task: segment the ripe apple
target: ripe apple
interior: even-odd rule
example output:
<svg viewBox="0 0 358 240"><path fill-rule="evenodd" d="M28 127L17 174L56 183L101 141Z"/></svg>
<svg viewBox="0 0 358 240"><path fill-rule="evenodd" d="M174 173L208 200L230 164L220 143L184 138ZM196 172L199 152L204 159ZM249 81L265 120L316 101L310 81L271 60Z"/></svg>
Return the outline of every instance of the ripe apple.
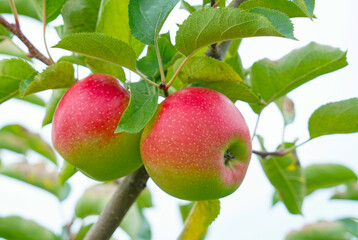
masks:
<svg viewBox="0 0 358 240"><path fill-rule="evenodd" d="M142 165L139 146L141 133L136 134L122 133L114 134L119 121L129 102L130 96L127 90L121 85L117 79L109 75L103 74L93 74L74 84L65 94L60 101L58 105L53 118L52 133L52 141L55 148L64 159L88 176L94 179L101 181L113 180L129 174L134 171Z"/></svg>
<svg viewBox="0 0 358 240"><path fill-rule="evenodd" d="M192 87L181 90L168 97L159 106L154 116L143 131L141 142L141 154L143 162L151 178L162 190L175 197L183 199L196 201L220 198L231 194L239 187L246 173L252 152L250 133L244 118L234 104L224 95L214 90L197 87Z"/></svg>

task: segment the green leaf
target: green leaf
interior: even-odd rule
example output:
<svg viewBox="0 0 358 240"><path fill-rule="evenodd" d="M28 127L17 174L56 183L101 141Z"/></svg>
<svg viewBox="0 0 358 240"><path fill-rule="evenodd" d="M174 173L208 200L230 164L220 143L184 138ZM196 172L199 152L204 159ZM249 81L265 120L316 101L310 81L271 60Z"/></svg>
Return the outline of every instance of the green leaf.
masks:
<svg viewBox="0 0 358 240"><path fill-rule="evenodd" d="M63 33L65 37L67 34L84 32L95 32L96 28L101 1L102 0L68 0L63 7L61 14L64 22Z"/></svg>
<svg viewBox="0 0 358 240"><path fill-rule="evenodd" d="M34 94L33 94L22 98L18 96L14 98L27 102L43 107L47 106L46 105L45 101L41 98Z"/></svg>
<svg viewBox="0 0 358 240"><path fill-rule="evenodd" d="M246 77L245 74L245 69L243 67L241 59L238 53L236 52L233 56L229 57L227 57L224 61L230 66L231 66L234 71L238 73L241 78L244 79Z"/></svg>
<svg viewBox="0 0 358 240"><path fill-rule="evenodd" d="M76 33L65 36L55 47L64 49L98 59L122 66L134 71L135 71L136 58L136 54L130 46L124 42L119 40L102 34L94 33Z"/></svg>
<svg viewBox="0 0 358 240"><path fill-rule="evenodd" d="M60 14L61 10L63 6L67 0L46 0L46 23L48 23L52 21L57 18ZM37 13L40 19L43 20L44 10L43 4L43 0L32 0L33 3Z"/></svg>
<svg viewBox="0 0 358 240"><path fill-rule="evenodd" d="M129 23L133 36L142 42L148 45L154 45L156 39L165 20L171 11L180 0L156 0L155 2L144 0L131 0L128 7L129 11Z"/></svg>
<svg viewBox="0 0 358 240"><path fill-rule="evenodd" d="M249 9L248 12L256 13L264 16L270 21L277 31L278 31L286 37L291 39L295 39L294 35L293 34L293 25L291 21L288 16L281 12L274 10L265 8L257 7L258 8Z"/></svg>
<svg viewBox="0 0 358 240"><path fill-rule="evenodd" d="M154 114L157 108L158 104L158 89L150 84L143 80L136 83L129 84L130 92L130 101L128 106L122 115L115 133L121 132L136 133L140 132L150 120Z"/></svg>
<svg viewBox="0 0 358 240"><path fill-rule="evenodd" d="M0 129L0 134L6 133L11 134L16 137L17 137L18 141L22 142L23 141L27 143L28 147L29 148L35 151L48 159L54 163L57 164L56 156L53 150L50 145L45 142L41 137L40 135L31 132L25 128L17 124L13 124L11 125L7 125Z"/></svg>
<svg viewBox="0 0 358 240"><path fill-rule="evenodd" d="M284 203L289 212L293 214L301 214L301 210L303 201L305 195L306 187L304 175L298 159L296 153L293 151L283 156L272 156L267 158L263 158L259 157L260 162L266 175L272 184L278 192L280 197ZM286 143L285 149L293 146L293 144Z"/></svg>
<svg viewBox="0 0 358 240"><path fill-rule="evenodd" d="M217 198L216 200L200 201L196 202L185 222L184 228L177 240L184 240L188 239L193 240L200 239L206 232L209 226L216 218L220 212L220 202Z"/></svg>
<svg viewBox="0 0 358 240"><path fill-rule="evenodd" d="M343 224L350 233L354 236L358 238L358 219L350 218L346 218L344 219L340 219L339 222Z"/></svg>
<svg viewBox="0 0 358 240"><path fill-rule="evenodd" d="M276 20L281 18L275 18L273 23L269 19L262 15L249 12L238 9L228 8L210 8L208 9L198 11L189 16L184 23L180 26L176 36L176 46L179 51L186 55L188 55L201 48L210 45L214 43L232 39L260 36L270 36L289 37L290 35L286 36L288 29L292 28L292 22L288 26L284 25L282 26L285 31L281 32L274 27L279 25Z"/></svg>
<svg viewBox="0 0 358 240"><path fill-rule="evenodd" d="M72 63L64 61L61 61L49 66L41 73L32 78L27 79L21 82L20 87L20 92L21 96L26 96L30 94L50 89L54 89L67 88L71 86L75 83L74 73L74 69Z"/></svg>
<svg viewBox="0 0 358 240"><path fill-rule="evenodd" d="M46 165L42 163L31 165L25 162L21 162L5 166L3 164L0 169L0 174L8 176L27 183L40 188L49 192L53 194L60 200L64 200L69 194L70 190L70 186L67 184L62 187L59 182L57 176L57 171L51 171L47 170Z"/></svg>
<svg viewBox="0 0 358 240"><path fill-rule="evenodd" d="M27 16L35 19L40 20L33 3L31 2L33 1L25 0L15 0L15 4L17 9L18 14ZM10 1L0 1L0 13L7 13L12 14L12 10L11 8Z"/></svg>
<svg viewBox="0 0 358 240"><path fill-rule="evenodd" d="M187 218L188 217L190 212L194 206L195 202L190 202L186 204L179 205L179 209L181 214L181 217L183 221L183 224Z"/></svg>
<svg viewBox="0 0 358 240"><path fill-rule="evenodd" d="M286 96L282 96L284 97L277 98L275 102L279 109L282 114L284 120L284 124L285 126L293 122L295 118L295 111L294 104L292 100Z"/></svg>
<svg viewBox="0 0 358 240"><path fill-rule="evenodd" d="M53 90L50 98L46 106L46 111L42 124L42 126L44 126L52 122L53 116L57 106L60 100L67 90L68 89L57 89Z"/></svg>
<svg viewBox="0 0 358 240"><path fill-rule="evenodd" d="M349 232L345 226L340 222L327 222L323 221L317 223L305 225L301 230L296 231L292 231L286 236L285 240L346 240L351 239L351 236Z"/></svg>
<svg viewBox="0 0 358 240"><path fill-rule="evenodd" d="M82 225L81 227L74 237L74 239L72 240L83 240L87 233L93 225L93 223L86 225Z"/></svg>
<svg viewBox="0 0 358 240"><path fill-rule="evenodd" d="M346 188L344 190L340 190L336 191L334 195L330 198L333 199L352 200L354 200L358 201L358 183L356 182L351 182L346 184Z"/></svg>
<svg viewBox="0 0 358 240"><path fill-rule="evenodd" d="M243 82L240 76L227 64L221 61L214 59L210 57L191 57L184 66L179 74L179 77L185 85L186 84L205 82L220 82L224 81L231 82ZM173 67L174 71L178 69L183 60L184 59L179 59L181 60L177 60Z"/></svg>
<svg viewBox="0 0 358 240"><path fill-rule="evenodd" d="M328 188L336 186L347 183L353 181L357 181L358 179L357 175L350 169L342 165L338 164L314 164L304 168L304 174L306 179L307 189L307 195L318 189L324 188Z"/></svg>
<svg viewBox="0 0 358 240"><path fill-rule="evenodd" d="M33 221L27 220L17 216L9 216L7 217L0 217L0 238L11 240L37 240L41 239L52 240L58 240L59 238L53 233L49 230L38 224Z"/></svg>
<svg viewBox="0 0 358 240"><path fill-rule="evenodd" d="M37 72L28 63L20 59L6 59L0 61L0 103L1 103L19 94L19 86L22 81L27 79L34 75Z"/></svg>
<svg viewBox="0 0 358 240"><path fill-rule="evenodd" d="M58 61L58 62L63 61L69 62L74 64L82 66L87 67L86 61L87 59L88 58L82 55L76 54L71 54L73 55L66 56L62 56Z"/></svg>
<svg viewBox="0 0 358 240"><path fill-rule="evenodd" d="M66 161L64 159L63 165L59 173L58 174L58 179L61 186L64 186L68 179L74 175L77 171L77 168L72 165Z"/></svg>
<svg viewBox="0 0 358 240"><path fill-rule="evenodd" d="M294 1L286 0L274 0L276 1L268 0L249 0L242 3L239 8L245 10L260 7L272 9L280 11L284 13L291 18L296 17L307 17L312 18L312 16L306 11L301 9Z"/></svg>
<svg viewBox="0 0 358 240"><path fill-rule="evenodd" d="M239 100L252 104L256 105L265 106L264 104L258 96L254 93L252 91L248 86L243 83L239 82L210 82L208 83L204 83L197 86L199 86L212 89L222 93L228 97L229 99L235 103L238 99Z"/></svg>
<svg viewBox="0 0 358 240"><path fill-rule="evenodd" d="M358 98L353 98L351 99L345 100L324 105L317 109L311 116L309 120L309 130L311 139L324 135L342 133L351 133L358 132Z"/></svg>
<svg viewBox="0 0 358 240"><path fill-rule="evenodd" d="M313 15L314 6L315 4L315 0L292 0L299 8L307 14L308 14L311 19L312 19Z"/></svg>
<svg viewBox="0 0 358 240"><path fill-rule="evenodd" d="M3 54L16 57L22 58L26 60L30 60L31 59L27 57L26 53L11 40L11 38L2 36L0 36L0 54Z"/></svg>
<svg viewBox="0 0 358 240"><path fill-rule="evenodd" d="M111 75L119 79L120 81L125 82L126 80L125 72L124 72L123 68L115 64L88 57L87 60L87 64L93 73L103 73Z"/></svg>
<svg viewBox="0 0 358 240"><path fill-rule="evenodd" d="M162 34L158 40L158 46L162 61L164 71L174 64L175 61L179 56L175 47L171 44L170 40L169 33L165 34ZM155 78L159 76L159 68L157 56L154 46L149 46L148 48L147 55L139 60L137 63L137 69L141 72L148 76Z"/></svg>
<svg viewBox="0 0 358 240"><path fill-rule="evenodd" d="M180 9L184 9L188 11L190 13L192 13L202 8L202 6L200 5L193 6L191 5L187 2L183 0L181 0L180 3Z"/></svg>
<svg viewBox="0 0 358 240"><path fill-rule="evenodd" d="M316 43L311 43L304 47L293 51L291 53L276 61L264 59L254 63L250 70L250 78L253 91L259 95L268 103L269 103L284 95L303 84L319 76L339 69L347 65L346 58L346 52L343 52L336 48L333 48L329 46L320 45Z"/></svg>
<svg viewBox="0 0 358 240"><path fill-rule="evenodd" d="M136 201L140 210L144 208L148 208L153 207L152 198L151 192L150 192L148 188L145 188L138 197Z"/></svg>
<svg viewBox="0 0 358 240"><path fill-rule="evenodd" d="M97 25L96 32L102 33L112 37L116 38L125 42L131 46L135 52L138 57L144 49L145 45L133 37L132 33L131 35L129 24L128 9L129 0L103 0L101 4Z"/></svg>

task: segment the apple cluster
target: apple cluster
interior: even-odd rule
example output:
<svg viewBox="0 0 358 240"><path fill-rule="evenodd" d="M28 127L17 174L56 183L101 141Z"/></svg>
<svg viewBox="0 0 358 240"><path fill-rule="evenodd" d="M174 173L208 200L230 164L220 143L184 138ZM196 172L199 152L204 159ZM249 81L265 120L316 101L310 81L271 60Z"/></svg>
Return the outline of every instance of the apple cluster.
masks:
<svg viewBox="0 0 358 240"><path fill-rule="evenodd" d="M172 196L183 199L196 201L220 198L233 193L240 185L246 173L251 156L251 140L249 130L243 117L234 104L224 95L214 90L197 87L189 87L176 92L164 100L158 107L154 115L142 132L134 134L123 132L114 134L121 116L129 104L130 94L117 79L109 75L103 74L93 74L74 84L62 98L58 105L53 118L52 133L53 145L63 158L86 175L96 180L103 181L113 180L127 175L133 172L143 164L154 182L163 190Z"/></svg>

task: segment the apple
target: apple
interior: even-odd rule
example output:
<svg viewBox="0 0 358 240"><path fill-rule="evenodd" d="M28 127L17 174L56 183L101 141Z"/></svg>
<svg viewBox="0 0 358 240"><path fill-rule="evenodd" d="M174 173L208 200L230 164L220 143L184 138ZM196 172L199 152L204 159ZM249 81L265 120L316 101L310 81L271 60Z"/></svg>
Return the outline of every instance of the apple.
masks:
<svg viewBox="0 0 358 240"><path fill-rule="evenodd" d="M114 133L122 115L129 103L130 96L128 92L120 83L117 79L109 75L103 74L93 74L75 83L65 94L60 101L54 114L52 129L52 141L55 148L64 159L77 168L86 175L94 179L101 181L113 180L129 174L139 168L142 164L139 147L141 133L136 134L122 133Z"/></svg>
<svg viewBox="0 0 358 240"><path fill-rule="evenodd" d="M234 104L224 95L214 90L197 87L191 87L176 92L163 101L159 106L154 116L144 129L141 140L141 154L143 162L150 176L157 185L168 194L181 199L196 201L220 198L233 193L240 185L246 173L252 152L250 133L244 118Z"/></svg>

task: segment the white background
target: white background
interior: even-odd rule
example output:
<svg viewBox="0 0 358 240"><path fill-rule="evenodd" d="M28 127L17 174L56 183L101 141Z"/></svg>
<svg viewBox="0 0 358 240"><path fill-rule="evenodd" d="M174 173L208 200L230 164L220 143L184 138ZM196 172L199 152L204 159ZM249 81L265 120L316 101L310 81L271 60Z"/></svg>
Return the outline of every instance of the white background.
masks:
<svg viewBox="0 0 358 240"><path fill-rule="evenodd" d="M358 85L357 81L358 71L358 2L353 0L338 1L328 0L317 0L315 10L316 19L312 21L308 19L300 18L293 19L297 41L267 37L244 39L240 52L245 68L251 66L253 62L263 58L278 59L294 49L305 45L312 41L340 48L344 51L348 50L348 57L349 66L330 74L322 76L300 87L288 95L295 102L296 116L295 123L287 127L286 140L291 141L298 138L300 143L308 138L307 122L312 112L323 104L358 96ZM310 223L320 220L333 220L349 216L358 217L358 204L348 201L328 200L334 190L320 190L306 198L303 207L303 216L290 215L281 203L271 208L273 188L265 177L256 157L253 156L247 175L241 187L233 194L221 200L221 213L212 225L208 234L207 240L228 239L241 239L246 240L263 239L267 240L282 239L291 229L299 229L306 223ZM61 232L61 226L72 218L75 203L87 187L96 183L79 173L69 180L73 189L70 197L60 204L56 198L44 191L4 176L0 176L0 216L19 215L35 221L57 233ZM297 149L302 166L307 166L313 163L341 163L353 169L358 174L357 154L358 134L322 136ZM148 186L152 192L155 207L144 211L150 222L154 240L175 240L182 228L178 204L183 202L163 193L150 179ZM10 100L0 105L0 127L9 124L18 123L40 134L50 142L51 126L40 127L45 112L42 108L16 100ZM263 111L257 133L265 137L267 149L272 150L280 143L283 121L278 110L273 104ZM29 18L21 17L20 22L23 32L44 54L41 24ZM163 28L163 32L170 30L173 37L177 28L175 23L181 23L187 16L186 12L176 7ZM257 118L247 104L239 102L237 103L252 132ZM5 165L19 160L22 156L2 151L2 160ZM59 39L53 28L49 27L47 31L48 46L54 46ZM55 60L68 52L55 49L49 49ZM35 154L29 154L27 158L36 163L40 157ZM61 25L61 19L56 19L50 26ZM123 239L127 238L121 230L115 233ZM44 69L44 65L36 61L37 70ZM81 77L87 76L88 72L82 69L80 73ZM47 99L50 92L44 92L40 95ZM259 149L256 140L253 149ZM13 21L13 17L7 16L8 21ZM201 1L188 1L193 4Z"/></svg>

